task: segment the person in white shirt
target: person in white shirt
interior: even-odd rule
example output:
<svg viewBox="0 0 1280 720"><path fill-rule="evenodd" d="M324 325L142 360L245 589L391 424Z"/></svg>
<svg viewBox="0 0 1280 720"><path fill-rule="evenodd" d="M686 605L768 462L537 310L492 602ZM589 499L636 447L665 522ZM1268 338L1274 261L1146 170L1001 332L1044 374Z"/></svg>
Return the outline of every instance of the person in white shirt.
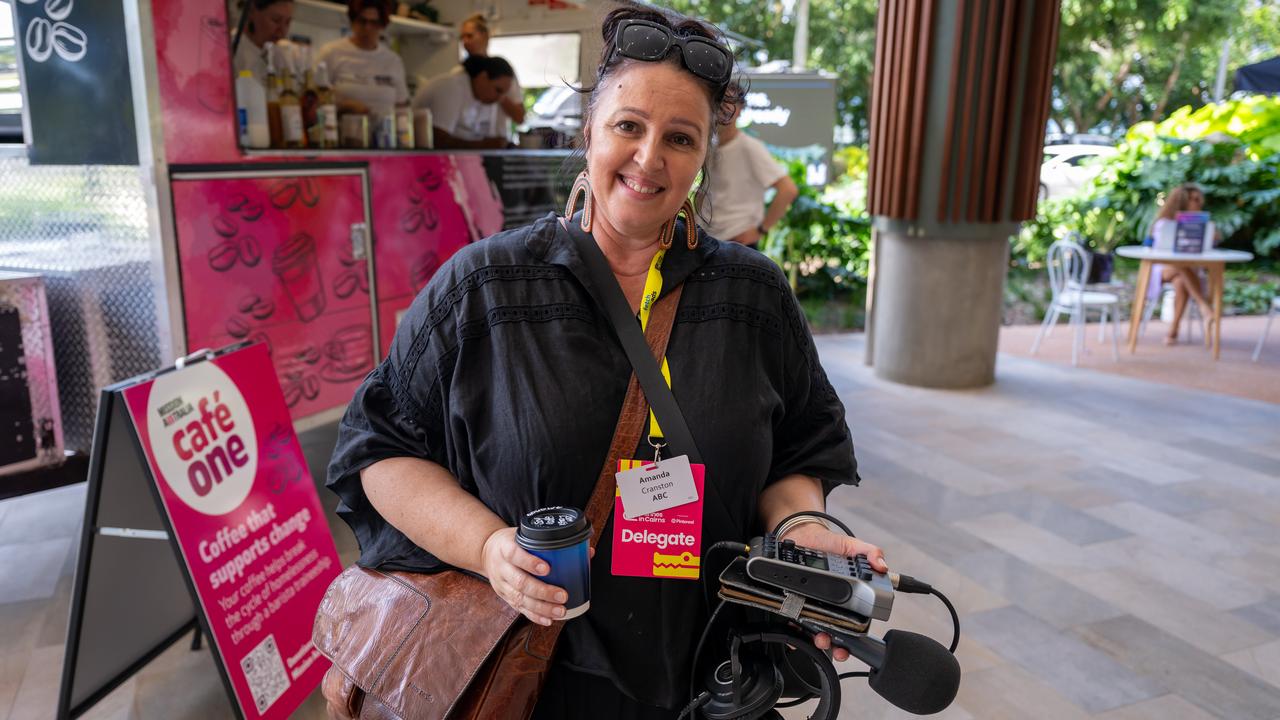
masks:
<svg viewBox="0 0 1280 720"><path fill-rule="evenodd" d="M485 15L481 13L475 13L463 20L460 26L459 37L463 50L470 56L487 56L490 37L490 32ZM517 79L513 77L510 89L497 102L506 117L505 127L502 133L503 137L510 137L512 124L524 123L525 115L523 91ZM460 64L453 72L460 74L465 72Z"/></svg>
<svg viewBox="0 0 1280 720"><path fill-rule="evenodd" d="M435 148L505 148L509 138L503 134L505 126L498 102L507 92L514 79L514 72L508 62L502 58L472 55L463 61L463 73L450 72L435 78L420 88L413 101L413 108L426 108L431 109Z"/></svg>
<svg viewBox="0 0 1280 720"><path fill-rule="evenodd" d="M234 76L238 77L241 71L247 70L251 71L255 80L265 86L267 79L266 43L280 43L287 37L294 11L294 0L248 0L244 11L246 15L244 27L234 54Z"/></svg>
<svg viewBox="0 0 1280 720"><path fill-rule="evenodd" d="M380 43L381 32L390 22L390 11L384 0L348 0L348 14L351 24L351 32L349 36L325 44L318 50L313 65L325 62L340 112L380 115L392 113L396 105L406 103L409 99L403 62L395 52Z"/></svg>
<svg viewBox="0 0 1280 720"><path fill-rule="evenodd" d="M736 123L746 103L744 89L735 84L726 96L734 99L735 108L731 121L716 128L719 145L709 166L709 190L699 208L699 214L707 224L707 233L718 239L736 242L755 248L763 236L783 217L798 194L798 188L788 175L786 168L775 160L761 141L739 130ZM766 209L763 196L770 186L777 191Z"/></svg>
<svg viewBox="0 0 1280 720"><path fill-rule="evenodd" d="M1199 306L1202 317L1212 318L1211 304L1205 296L1200 273L1202 269L1183 264L1157 264L1163 282L1171 283L1175 291L1174 317L1164 342L1167 346L1176 344L1179 329L1189 298L1193 298ZM1167 233L1171 238L1176 231L1177 215L1182 212L1201 212L1205 202L1204 191L1194 183L1184 183L1171 190L1158 211L1157 216L1151 227L1150 234L1153 239ZM1212 244L1216 238L1208 238L1207 242Z"/></svg>

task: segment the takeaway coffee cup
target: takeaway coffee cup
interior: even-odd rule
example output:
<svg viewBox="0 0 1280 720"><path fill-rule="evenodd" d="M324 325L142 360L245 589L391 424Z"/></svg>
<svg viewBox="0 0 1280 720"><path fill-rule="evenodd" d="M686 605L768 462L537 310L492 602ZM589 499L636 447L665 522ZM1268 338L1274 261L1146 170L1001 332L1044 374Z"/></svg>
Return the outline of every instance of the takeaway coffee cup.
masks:
<svg viewBox="0 0 1280 720"><path fill-rule="evenodd" d="M565 620L586 613L590 604L590 575L588 545L592 529L589 521L579 509L557 506L533 510L522 518L516 537L517 543L524 549L547 562L550 567L549 574L540 578L543 582L565 589L567 595Z"/></svg>

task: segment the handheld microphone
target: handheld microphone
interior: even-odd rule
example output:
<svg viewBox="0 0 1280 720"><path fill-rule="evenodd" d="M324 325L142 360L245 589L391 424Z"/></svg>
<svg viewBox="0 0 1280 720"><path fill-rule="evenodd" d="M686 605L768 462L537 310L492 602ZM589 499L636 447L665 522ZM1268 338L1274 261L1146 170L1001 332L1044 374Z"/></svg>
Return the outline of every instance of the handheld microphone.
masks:
<svg viewBox="0 0 1280 720"><path fill-rule="evenodd" d="M895 706L914 714L925 715L937 713L949 706L957 694L961 677L961 668L955 656L932 638L912 632L894 629L887 632L883 640L871 636L843 634L820 628L804 620L800 625L810 632L827 632L832 638L832 643L847 650L851 655L870 666L869 686L878 694Z"/></svg>

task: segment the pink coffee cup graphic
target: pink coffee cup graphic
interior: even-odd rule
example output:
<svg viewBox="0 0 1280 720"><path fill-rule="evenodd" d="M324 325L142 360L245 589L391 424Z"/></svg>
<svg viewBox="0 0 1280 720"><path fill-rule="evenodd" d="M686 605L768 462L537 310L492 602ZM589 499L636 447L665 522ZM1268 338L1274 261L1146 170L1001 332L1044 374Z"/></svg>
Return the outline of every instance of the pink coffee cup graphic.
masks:
<svg viewBox="0 0 1280 720"><path fill-rule="evenodd" d="M278 278L301 321L310 322L320 315L325 309L326 300L316 252L314 239L306 233L299 233L275 251L272 262L272 270Z"/></svg>

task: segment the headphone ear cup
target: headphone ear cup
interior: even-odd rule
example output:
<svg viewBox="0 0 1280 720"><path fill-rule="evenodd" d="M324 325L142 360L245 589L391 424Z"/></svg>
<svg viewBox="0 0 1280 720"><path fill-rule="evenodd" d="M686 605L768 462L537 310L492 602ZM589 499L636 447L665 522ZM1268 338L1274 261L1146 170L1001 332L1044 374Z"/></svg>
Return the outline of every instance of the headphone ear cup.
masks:
<svg viewBox="0 0 1280 720"><path fill-rule="evenodd" d="M726 660L708 671L705 680L705 686L711 698L698 710L706 720L757 720L769 715L783 690L783 678L781 672L759 645L742 652L740 656L741 670L739 679L740 701L735 701L734 679L730 661Z"/></svg>

